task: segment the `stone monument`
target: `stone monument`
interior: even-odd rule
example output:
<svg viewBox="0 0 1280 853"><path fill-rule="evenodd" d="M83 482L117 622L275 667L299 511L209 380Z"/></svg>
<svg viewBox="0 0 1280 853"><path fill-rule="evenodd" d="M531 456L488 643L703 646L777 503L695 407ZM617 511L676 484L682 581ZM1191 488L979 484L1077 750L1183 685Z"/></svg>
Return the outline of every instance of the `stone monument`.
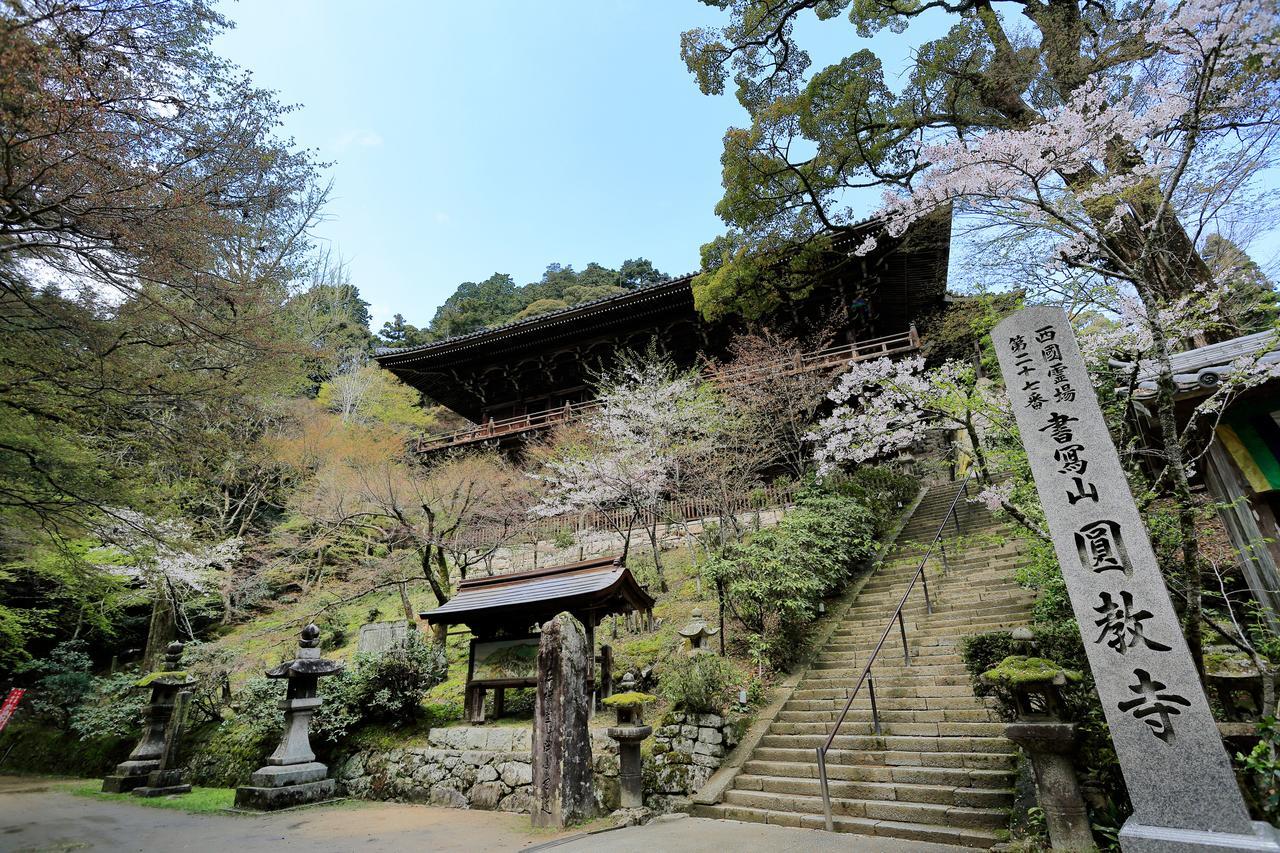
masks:
<svg viewBox="0 0 1280 853"><path fill-rule="evenodd" d="M196 680L180 669L184 647L182 643L174 642L167 647L162 670L152 673L136 682L136 688L151 688L151 700L144 710L143 734L125 762L117 765L114 773L104 779L102 791L112 793L128 792L148 784L149 775L160 769L166 755L171 729L170 725L179 693L195 684Z"/></svg>
<svg viewBox="0 0 1280 853"><path fill-rule="evenodd" d="M180 746L184 731L186 718L192 694L189 689L182 689L175 695L173 708L165 734L164 749L157 769L148 774L146 784L133 789L132 794L144 797L155 797L191 793L192 786L184 782L180 762Z"/></svg>
<svg viewBox="0 0 1280 853"><path fill-rule="evenodd" d="M690 657L700 654L711 653L710 640L718 633L718 629L710 626L704 619L700 608L694 608L691 614L692 620L686 625L677 631L687 642L687 652Z"/></svg>
<svg viewBox="0 0 1280 853"><path fill-rule="evenodd" d="M327 777L328 769L325 764L316 761L309 740L309 722L323 701L318 695L318 678L337 673L342 667L341 663L320 658L319 628L312 623L302 630L296 658L285 662L265 673L268 678L287 678L287 696L280 704L286 714L285 728L279 746L267 759L267 765L252 773L250 785L237 788L235 804L238 809L273 810L329 799L334 795L336 783Z"/></svg>
<svg viewBox="0 0 1280 853"><path fill-rule="evenodd" d="M1178 623L1153 551L1101 413L1069 320L1059 308L1040 306L1023 309L1000 323L991 334L1065 581L1135 812L1119 832L1125 853L1228 850L1280 851L1275 828L1251 821Z"/></svg>
<svg viewBox="0 0 1280 853"><path fill-rule="evenodd" d="M398 644L403 643L409 635L410 625L402 619L397 621L375 622L365 624L360 627L357 642L357 653L379 653L384 652Z"/></svg>
<svg viewBox="0 0 1280 853"><path fill-rule="evenodd" d="M592 781L592 758L589 726L591 697L588 692L588 675L593 663L584 628L571 614L562 612L543 625L539 644L533 744L533 801L531 805L532 826L559 828L594 817L596 805Z"/></svg>

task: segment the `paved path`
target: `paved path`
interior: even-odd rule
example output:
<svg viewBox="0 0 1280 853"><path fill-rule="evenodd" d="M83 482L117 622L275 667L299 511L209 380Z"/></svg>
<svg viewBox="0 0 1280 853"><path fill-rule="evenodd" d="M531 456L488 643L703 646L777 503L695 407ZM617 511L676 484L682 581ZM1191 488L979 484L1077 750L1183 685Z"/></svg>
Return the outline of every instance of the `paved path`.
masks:
<svg viewBox="0 0 1280 853"><path fill-rule="evenodd" d="M608 851L612 853L838 853L969 853L967 848L890 838L837 833L726 820L681 817L677 819L660 818L644 826L615 830L583 837L550 841L537 849L549 853L587 853L591 851Z"/></svg>
<svg viewBox="0 0 1280 853"><path fill-rule="evenodd" d="M67 851L191 851L195 853L266 853L272 851L403 853L407 850L428 850L434 853L479 853L544 849L552 853L615 851L619 853L725 853L732 850L789 853L797 851L864 853L939 853L960 849L770 826L690 818L660 820L645 826L592 834L532 831L524 815L400 804L351 802L268 815L201 815L70 795L49 781L0 776L0 850L16 853L63 853Z"/></svg>

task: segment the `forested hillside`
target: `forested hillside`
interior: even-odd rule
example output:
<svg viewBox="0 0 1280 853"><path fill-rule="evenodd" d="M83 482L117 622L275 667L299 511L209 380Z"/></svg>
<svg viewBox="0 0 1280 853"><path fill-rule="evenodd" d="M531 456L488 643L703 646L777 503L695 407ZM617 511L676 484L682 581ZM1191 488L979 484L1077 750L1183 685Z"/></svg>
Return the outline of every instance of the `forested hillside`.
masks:
<svg viewBox="0 0 1280 853"><path fill-rule="evenodd" d="M579 273L571 265L549 264L540 280L518 287L510 275L498 273L481 282L463 282L437 310L428 326L421 328L408 324L400 313L382 326L380 340L391 346L413 346L547 313L671 279L643 258L625 260L616 271L593 262Z"/></svg>

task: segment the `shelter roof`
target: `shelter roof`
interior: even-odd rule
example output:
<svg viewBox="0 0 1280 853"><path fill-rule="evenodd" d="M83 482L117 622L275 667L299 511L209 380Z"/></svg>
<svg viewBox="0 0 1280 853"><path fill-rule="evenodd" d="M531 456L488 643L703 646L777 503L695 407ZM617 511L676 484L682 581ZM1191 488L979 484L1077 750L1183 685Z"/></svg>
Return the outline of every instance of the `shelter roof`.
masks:
<svg viewBox="0 0 1280 853"><path fill-rule="evenodd" d="M1245 366L1260 365L1280 365L1280 341L1275 331L1263 331L1170 355L1170 361L1179 397L1212 393L1227 376ZM1143 362L1139 367L1134 396L1140 399L1156 397L1158 372L1153 362Z"/></svg>
<svg viewBox="0 0 1280 853"><path fill-rule="evenodd" d="M618 558L604 557L564 565L503 575L470 578L460 582L457 594L445 605L419 615L434 624L467 624L474 632L493 627L521 627L548 619L564 610L579 616L591 612L602 615L652 609L654 602Z"/></svg>

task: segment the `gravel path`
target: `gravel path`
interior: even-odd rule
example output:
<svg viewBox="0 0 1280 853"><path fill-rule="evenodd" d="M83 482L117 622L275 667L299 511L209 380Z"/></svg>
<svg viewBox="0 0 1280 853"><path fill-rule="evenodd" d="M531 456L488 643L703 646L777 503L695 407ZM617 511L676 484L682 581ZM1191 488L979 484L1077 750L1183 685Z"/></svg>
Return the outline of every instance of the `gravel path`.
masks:
<svg viewBox="0 0 1280 853"><path fill-rule="evenodd" d="M550 853L586 853L593 850L626 853L725 853L732 851L795 853L799 851L861 853L944 853L958 848L727 821L667 817L641 827L590 834L575 831L556 833L532 830L525 815L401 804L346 801L333 805L265 815L202 815L71 795L56 781L19 777L0 777L0 850L9 853L50 853L68 851L195 851L199 853L264 853L278 851L401 853L418 850L434 853L485 853L495 851L546 850Z"/></svg>

